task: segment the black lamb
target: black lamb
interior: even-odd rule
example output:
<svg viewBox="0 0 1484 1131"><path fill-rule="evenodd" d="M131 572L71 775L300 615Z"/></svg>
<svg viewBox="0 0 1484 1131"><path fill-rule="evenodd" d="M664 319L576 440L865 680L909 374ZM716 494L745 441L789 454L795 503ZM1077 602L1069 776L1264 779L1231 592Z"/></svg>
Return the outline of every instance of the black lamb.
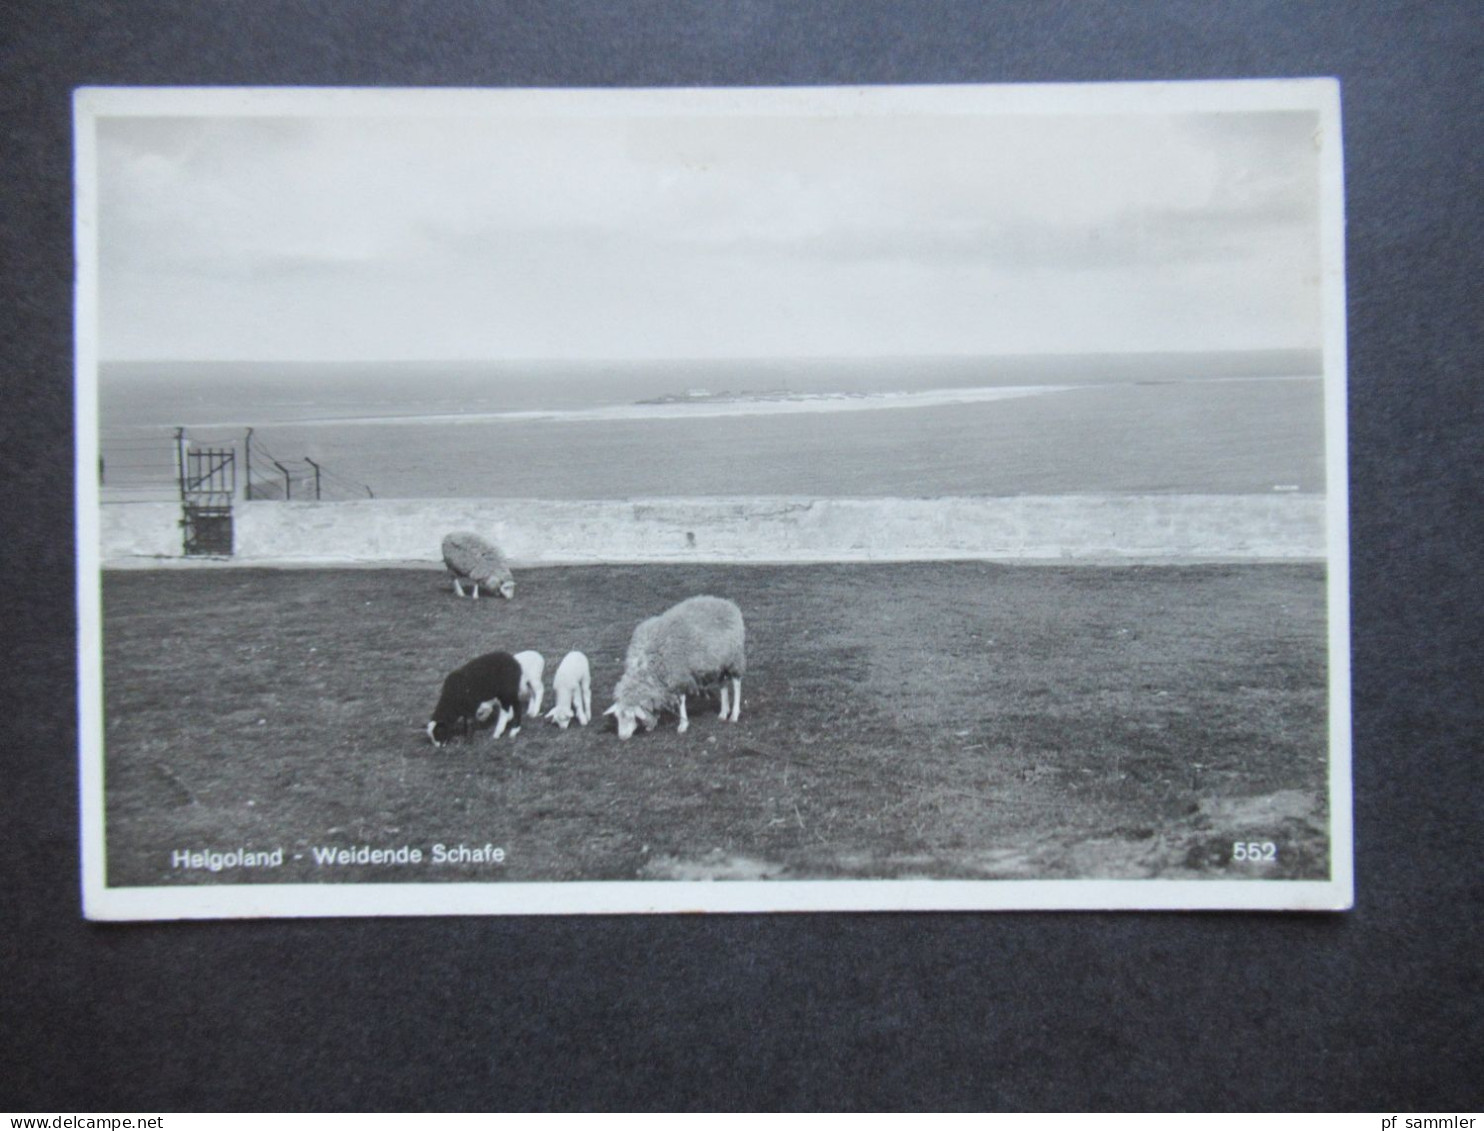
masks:
<svg viewBox="0 0 1484 1131"><path fill-rule="evenodd" d="M512 738L518 734L522 720L522 705L519 692L522 672L519 662L508 652L498 651L480 656L452 672L445 678L439 699L427 728L427 734L435 746L441 746L455 733L469 730L473 725L486 722L498 713L492 736L498 739L509 726Z"/></svg>

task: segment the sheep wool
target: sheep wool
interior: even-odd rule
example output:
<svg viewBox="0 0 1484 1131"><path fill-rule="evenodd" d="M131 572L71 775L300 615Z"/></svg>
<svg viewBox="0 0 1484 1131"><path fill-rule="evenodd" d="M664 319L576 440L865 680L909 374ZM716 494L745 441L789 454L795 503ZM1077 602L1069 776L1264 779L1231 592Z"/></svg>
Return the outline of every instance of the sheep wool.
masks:
<svg viewBox="0 0 1484 1131"><path fill-rule="evenodd" d="M514 655L521 668L520 695L527 713L533 716L539 715L543 699L544 688L543 686L545 662L541 654L535 651L522 651Z"/></svg>
<svg viewBox="0 0 1484 1131"><path fill-rule="evenodd" d="M457 531L444 536L441 546L442 556L458 596L464 596L463 581L472 584L472 597L477 600L481 588L493 589L506 599L513 597L516 585L504 555L497 546L475 533L467 531Z"/></svg>
<svg viewBox="0 0 1484 1131"><path fill-rule="evenodd" d="M520 694L522 670L519 662L507 652L491 652L476 658L445 676L439 698L426 728L427 736L435 746L442 746L457 733L468 733L477 725L495 718L493 736L499 738L508 728L512 737L518 734L522 723L522 704Z"/></svg>
<svg viewBox="0 0 1484 1131"><path fill-rule="evenodd" d="M628 739L638 723L652 730L658 711L669 710L679 714L679 732L688 730L685 695L720 684L721 717L734 722L739 718L741 680L745 672L745 630L741 611L732 601L712 596L698 596L687 599L658 616L642 621L634 630L625 659L625 670L614 690L615 702L607 713L617 715L619 738Z"/></svg>
<svg viewBox="0 0 1484 1131"><path fill-rule="evenodd" d="M591 678L589 661L585 654L579 651L571 651L565 655L556 670L553 681L553 692L556 701L554 706L545 717L559 726L563 730L567 729L574 714L582 726L587 726L591 716Z"/></svg>

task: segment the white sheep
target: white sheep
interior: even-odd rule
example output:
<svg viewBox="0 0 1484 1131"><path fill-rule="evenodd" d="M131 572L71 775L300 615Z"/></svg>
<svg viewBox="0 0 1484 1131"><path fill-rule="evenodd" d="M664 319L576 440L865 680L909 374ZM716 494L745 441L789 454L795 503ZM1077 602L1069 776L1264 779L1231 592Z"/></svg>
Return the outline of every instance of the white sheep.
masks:
<svg viewBox="0 0 1484 1131"><path fill-rule="evenodd" d="M467 581L472 584L472 597L477 600L481 587L495 590L506 599L513 597L516 585L503 553L499 548L479 535L469 531L457 531L444 536L441 546L443 559L450 575L457 595L464 596L462 582Z"/></svg>
<svg viewBox="0 0 1484 1131"><path fill-rule="evenodd" d="M588 658L581 651L571 651L563 658L554 675L553 688L555 704L545 717L565 731L575 713L580 725L587 726L591 716L591 678Z"/></svg>
<svg viewBox="0 0 1484 1131"><path fill-rule="evenodd" d="M538 716L543 699L544 659L540 653L533 651L522 651L514 655L522 670L519 691L520 696L525 703L525 712L532 717Z"/></svg>
<svg viewBox="0 0 1484 1131"><path fill-rule="evenodd" d="M679 716L678 733L688 730L685 695L720 683L721 718L734 722L740 717L741 680L745 670L744 625L740 609L729 600L705 595L687 599L660 615L641 622L633 632L626 656L624 672L615 688L613 705L604 713L616 715L619 739L629 739L638 723L652 731L660 710L674 710ZM731 683L729 703L727 680Z"/></svg>

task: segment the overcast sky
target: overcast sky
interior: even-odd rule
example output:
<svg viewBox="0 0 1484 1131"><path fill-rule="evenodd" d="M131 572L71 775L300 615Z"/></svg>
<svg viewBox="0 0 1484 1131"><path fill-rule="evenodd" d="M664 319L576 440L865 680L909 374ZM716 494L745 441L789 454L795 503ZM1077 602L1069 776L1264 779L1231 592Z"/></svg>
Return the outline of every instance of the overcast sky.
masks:
<svg viewBox="0 0 1484 1131"><path fill-rule="evenodd" d="M535 114L487 116L103 117L98 119L99 353L104 360L300 360L962 355L1319 347L1317 116L1313 113L759 116L744 105L739 112L709 116Z"/></svg>

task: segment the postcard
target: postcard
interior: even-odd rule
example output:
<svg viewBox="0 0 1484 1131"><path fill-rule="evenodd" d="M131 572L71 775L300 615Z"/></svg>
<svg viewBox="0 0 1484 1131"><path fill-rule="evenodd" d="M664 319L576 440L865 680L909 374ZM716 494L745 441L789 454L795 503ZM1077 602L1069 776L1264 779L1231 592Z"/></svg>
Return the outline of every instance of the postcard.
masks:
<svg viewBox="0 0 1484 1131"><path fill-rule="evenodd" d="M1346 909L1352 901L1342 158L1338 83L1318 79L1087 85L489 90L87 88L76 92L76 418L82 882L85 915L100 920L367 915L1052 909Z"/></svg>

